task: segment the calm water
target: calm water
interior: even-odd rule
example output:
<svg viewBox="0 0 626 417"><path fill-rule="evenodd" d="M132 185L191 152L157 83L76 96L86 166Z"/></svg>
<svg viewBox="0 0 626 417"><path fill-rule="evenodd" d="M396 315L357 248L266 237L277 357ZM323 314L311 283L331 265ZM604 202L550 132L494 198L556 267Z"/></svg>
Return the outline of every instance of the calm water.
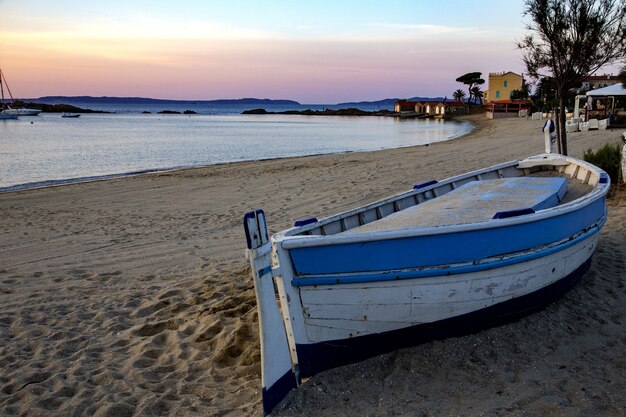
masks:
<svg viewBox="0 0 626 417"><path fill-rule="evenodd" d="M249 160L401 147L447 140L467 132L472 128L468 123L434 120L401 120L391 117L321 117L286 115L169 115L120 113L116 114L83 114L79 119L61 118L59 114L44 114L39 116L0 121L0 192L18 188L28 188L72 181L127 174L136 172Z"/></svg>

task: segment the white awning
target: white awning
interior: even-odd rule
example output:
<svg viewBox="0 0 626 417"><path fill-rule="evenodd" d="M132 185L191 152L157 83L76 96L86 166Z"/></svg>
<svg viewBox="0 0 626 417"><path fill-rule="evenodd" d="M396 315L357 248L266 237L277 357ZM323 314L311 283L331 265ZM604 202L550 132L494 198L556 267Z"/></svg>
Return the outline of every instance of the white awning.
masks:
<svg viewBox="0 0 626 417"><path fill-rule="evenodd" d="M621 82L616 84L605 87L589 91L585 94L588 96L626 96L626 90Z"/></svg>

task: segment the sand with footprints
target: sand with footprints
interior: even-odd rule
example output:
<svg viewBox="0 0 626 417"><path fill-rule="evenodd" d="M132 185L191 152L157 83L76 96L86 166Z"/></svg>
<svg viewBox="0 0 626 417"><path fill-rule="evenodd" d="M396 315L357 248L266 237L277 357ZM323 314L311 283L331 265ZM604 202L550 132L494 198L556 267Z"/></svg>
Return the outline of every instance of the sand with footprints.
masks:
<svg viewBox="0 0 626 417"><path fill-rule="evenodd" d="M409 189L413 184L449 176L542 152L541 122L524 119L488 120L472 117L478 128L466 137L430 146L230 164L4 194L0 197L0 415L59 416L230 416L261 415L260 358L254 290L244 254L243 213L259 206L266 211L271 232L288 227L296 217L323 217ZM608 221L602 233L592 267L575 288L545 310L513 323L461 338L436 341L319 374L288 395L272 414L279 416L437 416L441 415L524 416L623 416L625 404L622 387L626 386L626 273L626 199L622 191L610 201ZM620 141L621 131L593 131L570 134L570 154L580 157L585 149Z"/></svg>

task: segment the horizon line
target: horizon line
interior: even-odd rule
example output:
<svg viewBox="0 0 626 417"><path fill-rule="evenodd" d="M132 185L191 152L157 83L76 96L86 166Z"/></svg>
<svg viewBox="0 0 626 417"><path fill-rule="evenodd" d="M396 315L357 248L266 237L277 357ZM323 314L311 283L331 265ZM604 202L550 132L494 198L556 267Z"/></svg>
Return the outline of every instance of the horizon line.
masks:
<svg viewBox="0 0 626 417"><path fill-rule="evenodd" d="M252 97L230 98L204 99L184 99L162 98L135 96L104 96L81 95L44 95L46 96L23 98L15 99L24 101L31 100L39 100L49 98L66 98L71 99L82 98L105 99L152 100L159 101L182 102L200 102L223 101L240 101L247 100L270 101L288 101L303 105L319 105L326 104L330 105L333 103L304 103L297 100L285 98L266 98ZM399 97L388 97L380 99L358 100L350 100L334 103L336 105L348 103L367 103L391 100L409 100L415 98L444 98L448 96L424 96L414 95L401 98Z"/></svg>

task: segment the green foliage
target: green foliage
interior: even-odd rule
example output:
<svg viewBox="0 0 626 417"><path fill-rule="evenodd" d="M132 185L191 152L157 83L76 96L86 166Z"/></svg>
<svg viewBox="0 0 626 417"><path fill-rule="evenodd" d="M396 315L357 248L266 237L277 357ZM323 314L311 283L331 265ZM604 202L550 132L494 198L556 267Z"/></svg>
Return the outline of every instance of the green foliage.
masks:
<svg viewBox="0 0 626 417"><path fill-rule="evenodd" d="M583 157L584 160L606 171L610 178L612 184L618 184L620 180L621 170L621 165L622 147L618 144L612 145L610 144L606 144L595 152L590 149L584 152Z"/></svg>
<svg viewBox="0 0 626 417"><path fill-rule="evenodd" d="M467 85L476 84L481 84L485 82L483 81L481 77L482 73L480 72L470 72L472 73L467 73L457 78L456 81ZM477 81L482 80L482 83Z"/></svg>
<svg viewBox="0 0 626 417"><path fill-rule="evenodd" d="M556 99L556 91L557 85L552 77L541 77L538 81L536 86L535 95L540 98L544 100L552 100Z"/></svg>
<svg viewBox="0 0 626 417"><path fill-rule="evenodd" d="M510 95L511 99L527 99L528 97L528 92L527 90L525 91L521 89L519 90L515 89L517 90L512 90Z"/></svg>
<svg viewBox="0 0 626 417"><path fill-rule="evenodd" d="M465 96L465 92L463 90L459 89L457 89L457 90L453 92L453 97L455 101L462 101Z"/></svg>
<svg viewBox="0 0 626 417"><path fill-rule="evenodd" d="M511 93L511 99L526 99L530 98L531 93L530 90L530 86L526 79L522 76L522 84L520 89L512 90Z"/></svg>
<svg viewBox="0 0 626 417"><path fill-rule="evenodd" d="M481 91L480 87L476 85L477 86L475 86L471 88L471 92L475 102L478 101L482 106L482 100L484 95L483 91Z"/></svg>
<svg viewBox="0 0 626 417"><path fill-rule="evenodd" d="M468 86L469 97L468 98L468 103L470 102L473 96L472 89L475 86L481 85L485 83L485 80L481 78L482 72L471 72L463 75L457 78L456 81L464 84Z"/></svg>

